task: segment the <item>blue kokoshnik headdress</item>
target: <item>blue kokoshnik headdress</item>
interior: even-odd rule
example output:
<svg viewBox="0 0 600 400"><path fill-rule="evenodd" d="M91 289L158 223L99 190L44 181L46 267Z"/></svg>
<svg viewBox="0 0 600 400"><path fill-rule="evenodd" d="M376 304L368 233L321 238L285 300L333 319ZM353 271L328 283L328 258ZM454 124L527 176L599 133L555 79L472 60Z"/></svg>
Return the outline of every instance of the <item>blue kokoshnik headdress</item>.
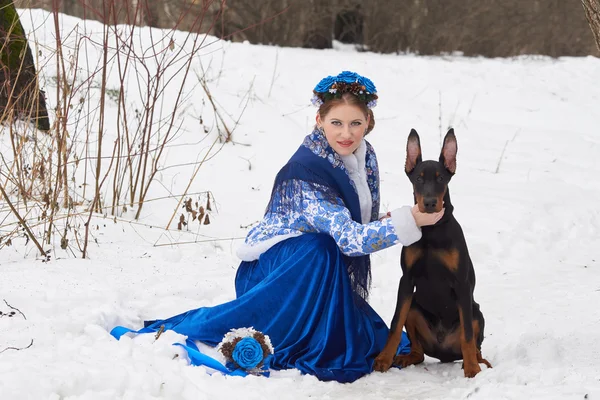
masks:
<svg viewBox="0 0 600 400"><path fill-rule="evenodd" d="M356 96L370 108L376 107L378 97L376 88L374 84L370 79L350 71L344 71L336 76L327 76L320 81L313 90L314 94L311 101L316 107L320 106L327 101L336 98L341 98L343 94L350 93Z"/></svg>

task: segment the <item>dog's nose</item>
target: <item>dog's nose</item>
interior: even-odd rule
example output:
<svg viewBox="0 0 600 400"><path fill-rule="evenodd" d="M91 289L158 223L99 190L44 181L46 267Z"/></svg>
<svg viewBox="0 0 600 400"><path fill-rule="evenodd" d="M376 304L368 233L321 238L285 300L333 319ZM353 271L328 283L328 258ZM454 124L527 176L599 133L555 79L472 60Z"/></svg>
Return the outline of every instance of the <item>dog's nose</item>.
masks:
<svg viewBox="0 0 600 400"><path fill-rule="evenodd" d="M426 212L434 212L436 208L437 204L437 198L433 197L429 198L424 198L424 207Z"/></svg>

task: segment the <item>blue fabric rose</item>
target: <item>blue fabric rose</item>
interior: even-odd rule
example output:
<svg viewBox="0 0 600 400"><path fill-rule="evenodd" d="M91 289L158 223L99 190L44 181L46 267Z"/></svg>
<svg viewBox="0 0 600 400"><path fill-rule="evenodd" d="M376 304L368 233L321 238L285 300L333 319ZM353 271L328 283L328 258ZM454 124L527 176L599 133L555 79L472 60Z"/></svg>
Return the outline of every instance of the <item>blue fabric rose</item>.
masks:
<svg viewBox="0 0 600 400"><path fill-rule="evenodd" d="M242 368L247 370L255 368L263 359L263 349L256 339L249 337L245 337L237 343L233 351L232 356L233 360Z"/></svg>
<svg viewBox="0 0 600 400"><path fill-rule="evenodd" d="M376 93L376 88L374 84L370 79L363 76L360 76L358 80L358 81L361 85L365 86L367 92L370 93Z"/></svg>
<svg viewBox="0 0 600 400"><path fill-rule="evenodd" d="M336 78L331 76L326 76L328 77L323 78L316 86L313 90L318 93L323 93L328 92L332 85L336 82Z"/></svg>
<svg viewBox="0 0 600 400"><path fill-rule="evenodd" d="M337 75L336 81L341 82L343 82L348 84L356 82L359 78L361 76L354 72L348 71L344 71Z"/></svg>

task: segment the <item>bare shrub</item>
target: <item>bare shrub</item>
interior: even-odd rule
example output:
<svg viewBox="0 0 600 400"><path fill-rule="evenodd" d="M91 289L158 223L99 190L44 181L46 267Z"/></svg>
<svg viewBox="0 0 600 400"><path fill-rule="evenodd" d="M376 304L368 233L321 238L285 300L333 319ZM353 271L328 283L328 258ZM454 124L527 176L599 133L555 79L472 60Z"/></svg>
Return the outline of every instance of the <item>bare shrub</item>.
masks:
<svg viewBox="0 0 600 400"><path fill-rule="evenodd" d="M119 218L125 213L133 210L135 220L140 217L144 204L158 199L149 197L151 188L156 182L157 174L166 168L163 162L165 153L184 132L182 128L192 93L202 85L207 100L211 98L209 86L202 74L195 69L200 57L199 51L213 39L200 31L212 31L219 14L213 12L215 5L221 9L224 2L202 1L177 10L179 15L170 29L160 30L144 28L144 33L135 24L154 15L156 3L149 0L141 0L134 3L115 0L76 2L85 14L103 22L100 29L86 29L86 20L68 30L62 29L60 8L73 3L53 0L51 11L41 23L53 26L53 43L38 44L35 28L31 34L30 40L35 48L34 54L40 54L38 65L44 85L53 86L51 121L49 135L39 135L36 127L26 122L8 121L0 127L0 135L9 134L12 142L13 154L0 156L0 194L6 206L0 206L0 249L13 245L21 238L36 244L37 251L46 260L58 246L73 256L89 257L89 243L94 240L96 225L92 223L94 215ZM190 163L196 166L184 194L169 193L169 198L190 197L189 187L212 149L233 141L235 125L222 119L217 125L218 133L202 162ZM200 122L201 142L212 132ZM203 225L211 223L207 212L200 221ZM176 32L184 21L188 31ZM214 110L216 121L218 111L215 105ZM16 112L14 106L7 111Z"/></svg>

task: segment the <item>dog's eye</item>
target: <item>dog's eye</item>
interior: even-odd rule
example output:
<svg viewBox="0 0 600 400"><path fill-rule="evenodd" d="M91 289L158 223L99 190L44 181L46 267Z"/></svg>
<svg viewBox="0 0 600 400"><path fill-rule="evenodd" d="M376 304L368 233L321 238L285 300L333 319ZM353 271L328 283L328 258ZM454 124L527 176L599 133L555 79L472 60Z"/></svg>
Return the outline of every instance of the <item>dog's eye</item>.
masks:
<svg viewBox="0 0 600 400"><path fill-rule="evenodd" d="M437 182L441 183L441 181L442 183L444 179L443 176L441 176L441 175L437 177Z"/></svg>
<svg viewBox="0 0 600 400"><path fill-rule="evenodd" d="M424 181L423 177L419 176L418 176L416 180L418 183L423 183Z"/></svg>

